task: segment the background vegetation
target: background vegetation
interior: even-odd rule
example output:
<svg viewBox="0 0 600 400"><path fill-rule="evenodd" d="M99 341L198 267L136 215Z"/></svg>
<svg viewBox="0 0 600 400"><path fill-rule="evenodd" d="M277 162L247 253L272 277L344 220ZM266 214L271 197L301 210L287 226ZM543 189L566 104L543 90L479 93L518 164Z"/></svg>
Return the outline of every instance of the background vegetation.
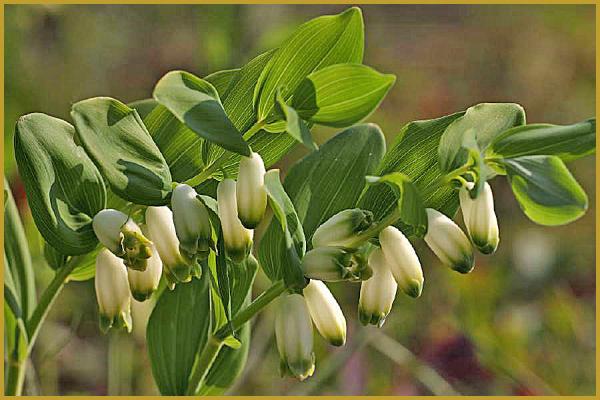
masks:
<svg viewBox="0 0 600 400"><path fill-rule="evenodd" d="M590 210L582 219L565 227L547 228L534 225L520 212L505 180L492 181L501 231L500 249L493 257L478 257L476 271L465 277L443 268L425 246L418 247L426 278L424 295L416 301L400 294L383 330L359 328L355 314L359 287L331 285L349 321L348 346L334 350L317 337L317 369L314 377L301 384L291 379L278 379L278 358L274 341L271 309L254 321L253 343L244 375L230 394L406 394L595 394L595 156L572 163L572 171L590 197ZM68 120L71 103L87 97L109 95L125 102L150 97L155 81L170 69L185 69L199 76L240 65L267 48L274 47L301 22L321 14L339 12L344 6L255 5L243 6L6 6L5 11L5 170L25 222L37 270L38 288L44 287L53 274L41 255L42 241L33 224L14 163L12 134L17 116L37 110ZM398 75L398 82L370 120L379 124L390 142L405 122L445 115L483 101L516 101L526 108L529 122L572 123L595 115L595 15L593 6L362 6L366 24L366 62L380 71ZM55 305L37 343L27 386L28 394L156 394L145 347L144 322L150 307L136 303L134 307L134 334L114 333L104 337L99 331L93 281L69 284ZM277 165L284 170L305 152L300 146ZM335 131L321 128L314 134L319 143L329 138ZM265 288L267 279L259 275L256 286Z"/></svg>

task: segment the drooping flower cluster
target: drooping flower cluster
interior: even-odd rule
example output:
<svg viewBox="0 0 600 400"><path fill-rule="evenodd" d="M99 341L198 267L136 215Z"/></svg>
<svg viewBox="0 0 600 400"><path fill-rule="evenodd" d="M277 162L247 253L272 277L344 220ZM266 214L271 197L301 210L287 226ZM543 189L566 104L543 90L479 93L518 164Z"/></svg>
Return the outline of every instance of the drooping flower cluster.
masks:
<svg viewBox="0 0 600 400"><path fill-rule="evenodd" d="M130 307L132 295L137 301L143 301L150 297L158 287L162 271L162 261L157 257L153 244L144 234L145 226L140 227L130 218L122 212L111 209L104 209L94 217L93 224L94 233L105 247L100 250L96 258L96 270L95 287L100 313L100 326L103 331L107 331L111 327L126 327L128 331L132 330Z"/></svg>
<svg viewBox="0 0 600 400"><path fill-rule="evenodd" d="M201 273L199 262L207 258L211 250L217 251L209 209L193 187L180 183L172 191L170 206L148 206L143 216L146 224L139 225L129 216L118 210L108 209L102 210L93 219L93 229L103 247L96 259L96 290L101 316L101 326L104 331L112 326L131 329L130 296L139 301L147 300L157 290L163 271L167 286L172 290L176 284L189 282L193 276L199 277ZM226 254L233 262L241 262L251 253L253 229L263 219L267 202L264 184L265 169L261 157L255 152L241 161L238 182L231 179L225 179L219 183L217 191L218 214Z"/></svg>
<svg viewBox="0 0 600 400"><path fill-rule="evenodd" d="M306 253L302 261L303 270L306 277L326 281L363 280L371 274L364 255L357 250L364 243L365 238L360 235L373 225L373 214L369 211L358 209L347 209L336 214L316 229L312 238L313 249Z"/></svg>
<svg viewBox="0 0 600 400"><path fill-rule="evenodd" d="M130 297L143 302L157 290L163 270L168 288L189 281L202 273L199 262L206 259L211 251L218 252L216 243L221 237L225 254L232 262L241 263L250 255L253 244L253 231L264 218L267 202L264 164L259 154L253 153L248 157L242 157L237 181L226 177L217 185L216 204L211 210L191 185L179 184L173 189L170 206L147 207L143 216L144 223L139 225L130 217L117 210L102 210L93 220L94 231L104 247L97 256L96 290L101 316L101 327L105 330L113 326L131 328ZM346 340L346 320L338 303L324 282L361 281L358 315L361 323L382 326L391 310L398 289L416 299L423 292L424 278L421 264L412 244L402 231L393 226L379 226L370 211L354 208L338 212L316 229L311 239L312 248L302 257L301 264L307 283L303 289L290 289L279 296L275 325L276 342L280 355L282 374L289 374L303 380L312 375L315 367L313 348L313 326L326 341L335 346L343 346ZM473 243L482 253L489 254L498 246L498 229L490 186L486 183L478 197L471 198L473 184L460 189L460 202L468 236L448 217L434 209L426 209L428 228L424 240L442 263L461 273L468 273L474 268Z"/></svg>
<svg viewBox="0 0 600 400"><path fill-rule="evenodd" d="M380 247L369 250L368 238L360 234L373 224L372 217L363 210L353 209L343 211L333 216L319 227L313 236L312 243L314 248L306 254L303 260L304 273L308 278L326 281L362 280L358 308L359 320L364 324L382 325L390 311L398 288L407 295L415 298L420 296L423 290L424 278L420 261L410 241L401 231L393 226L388 226L380 230L377 241ZM460 273L469 273L474 267L473 243L482 253L487 254L494 252L499 241L497 222L493 206L493 199L490 186L486 183L478 197L473 199L470 192L474 185L470 183L460 190L460 202L465 224L468 232L468 237L455 222L440 212L431 208L426 209L428 228L424 241L443 264ZM362 250L367 248L368 266L360 265ZM369 271L361 275L356 271Z"/></svg>
<svg viewBox="0 0 600 400"><path fill-rule="evenodd" d="M302 291L302 295L294 293L285 293L280 296L276 316L275 328L276 340L280 356L280 370L282 375L289 374L303 380L312 375L315 368L315 359L313 351L313 323L321 336L331 344L335 346L341 346L345 344L346 338L346 320L339 305L325 284L318 280L311 280Z"/></svg>

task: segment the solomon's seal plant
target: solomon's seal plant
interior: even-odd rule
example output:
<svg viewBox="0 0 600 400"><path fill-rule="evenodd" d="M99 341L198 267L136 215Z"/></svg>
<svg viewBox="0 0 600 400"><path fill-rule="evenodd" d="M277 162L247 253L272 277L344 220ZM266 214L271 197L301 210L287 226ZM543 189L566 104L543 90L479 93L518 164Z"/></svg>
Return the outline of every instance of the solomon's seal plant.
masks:
<svg viewBox="0 0 600 400"><path fill-rule="evenodd" d="M233 384L244 365L251 341L249 325L251 318L276 301L275 331L283 372L304 380L314 373L313 326L331 345L342 346L347 340L345 316L324 282L346 281L361 285L358 313L361 323L381 326L389 315L397 291L416 298L425 290L423 269L412 243L423 240L444 265L464 274L475 268L474 248L487 255L494 252L500 240L489 181L496 177L505 177L524 213L535 223L552 226L570 223L585 214L588 198L566 167L567 162L595 152L595 118L570 125L527 124L524 109L516 103L482 103L440 118L410 122L400 129L387 149L379 126L360 122L376 109L396 80L363 64L364 36L361 10L351 8L340 14L320 17L303 24L276 49L265 52L238 69L219 71L202 78L185 71L169 71L154 87L153 98L127 104L106 96L83 100L72 105L72 123L39 113L25 115L16 122L14 146L18 165L35 222L46 243L44 253L56 276L36 302L27 242L9 189L5 182L5 285L7 344L7 394L21 394L26 360L50 305L67 281L94 279L102 330L131 327L131 298L155 304L147 326L147 345L157 387L165 395L220 394ZM310 153L291 167L282 183L279 171L269 168L298 143L306 147ZM317 149L310 132L315 124L343 129ZM266 291L251 299L253 279L260 268L273 283ZM454 220L461 207L467 234ZM253 230L263 221L267 230L256 238Z"/></svg>

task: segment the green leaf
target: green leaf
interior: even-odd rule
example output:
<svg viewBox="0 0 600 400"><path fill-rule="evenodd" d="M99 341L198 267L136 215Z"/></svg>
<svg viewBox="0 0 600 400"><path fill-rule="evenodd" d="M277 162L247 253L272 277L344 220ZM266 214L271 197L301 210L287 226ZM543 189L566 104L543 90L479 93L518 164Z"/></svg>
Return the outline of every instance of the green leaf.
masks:
<svg viewBox="0 0 600 400"><path fill-rule="evenodd" d="M223 106L227 114L237 129L241 132L247 131L256 121L256 113L253 103L253 92L258 79L274 52L275 51L271 50L256 57L249 62L237 72L226 91L221 96ZM228 152L224 149L208 142L206 145L207 154L206 163L210 164L226 152L228 154L221 165L226 169L229 175L236 176L240 157L237 153ZM247 141L254 151L257 151L254 144L261 136L261 131ZM264 159L264 155L260 154Z"/></svg>
<svg viewBox="0 0 600 400"><path fill-rule="evenodd" d="M260 77L255 89L255 102L258 112L258 120L265 120L273 111L276 92L280 86L285 85L282 93L286 101L294 93L300 84L310 73L334 64L347 63L358 63L362 62L364 47L364 26L361 12L359 8L353 7L338 15L318 17L301 25L281 46L275 53Z"/></svg>
<svg viewBox="0 0 600 400"><path fill-rule="evenodd" d="M520 105L513 103L481 103L469 108L463 116L455 120L446 130L440 140L438 151L440 165L442 170L448 172L460 167L466 162L468 156L466 151L463 147L464 136L470 131L474 131L480 150L484 151L495 137L510 128L525 124L525 112Z"/></svg>
<svg viewBox="0 0 600 400"><path fill-rule="evenodd" d="M382 101L396 80L396 76L382 74L371 68L360 64L336 64L316 71L307 76L294 93L291 105L302 118L314 123L336 127L346 127L358 122L372 113Z"/></svg>
<svg viewBox="0 0 600 400"><path fill-rule="evenodd" d="M254 109L253 98L253 93L258 80L269 61L271 60L275 51L271 50L257 56L240 69L229 86L227 91L222 99L224 108L234 124L240 132L244 132L253 125L257 118L256 110Z"/></svg>
<svg viewBox="0 0 600 400"><path fill-rule="evenodd" d="M171 174L163 157L136 111L117 100L106 97L98 97L81 101L73 105L71 114L77 128L78 137L86 151L104 176L113 192L125 200L144 205L164 205L171 190Z"/></svg>
<svg viewBox="0 0 600 400"><path fill-rule="evenodd" d="M218 291L221 302L227 323L230 323L232 314L231 290L231 286L229 274L229 264L227 261L222 231L220 231L217 242L216 269L216 274L218 285ZM235 335L235 327L231 326L233 335Z"/></svg>
<svg viewBox="0 0 600 400"><path fill-rule="evenodd" d="M512 190L524 213L534 222L544 225L560 225L570 223L583 215L588 208L588 200L586 194L571 174L561 159L556 156L535 155L501 160L506 169Z"/></svg>
<svg viewBox="0 0 600 400"><path fill-rule="evenodd" d="M10 305L11 301L9 292L7 291L6 280L5 283L4 323L5 340L4 343L5 365L5 373L4 378L6 383L11 379L17 379L10 376L10 373L17 372L6 368L6 362L24 362L28 354L28 337L22 315L15 315Z"/></svg>
<svg viewBox="0 0 600 400"><path fill-rule="evenodd" d="M257 57L240 70L241 78L229 88L227 97L223 101L226 111L241 133L247 130L261 117L255 111L251 92L254 91L257 102L263 85L273 85L272 95L265 96L265 107L269 108L268 115L274 109L276 88L284 84L284 96L287 100L304 78L312 72L330 65L344 63L362 63L364 44L363 22L359 9L352 8L339 15L321 17L308 22L299 28L294 35L284 42L280 48ZM267 168L282 158L297 142L292 136L272 132L262 129L247 140L252 149L260 154ZM225 159L221 165L228 175L233 177L237 175L239 156L234 155ZM318 40L305 41L319 30ZM270 72L271 68L282 76L281 82ZM211 154L208 160L215 160L221 153ZM297 67L287 70L289 61ZM299 59L303 62L296 63Z"/></svg>
<svg viewBox="0 0 600 400"><path fill-rule="evenodd" d="M436 155L441 136L447 127L454 121L462 116L465 112L460 112L451 115L429 120L415 121L406 124L400 131L374 174L381 176L396 172L400 172L409 177L421 193L424 193L422 200L426 208L433 208L449 216L453 216L458 208L458 197L456 191L447 186L441 187L433 191L426 191L429 185L444 175L439 166ZM398 194L386 185L369 186L359 201L359 207L373 212L376 220L381 220L395 208ZM408 236L414 234L410 226L405 225L399 221L394 224Z"/></svg>
<svg viewBox="0 0 600 400"><path fill-rule="evenodd" d="M275 216L275 222L279 227L277 234L273 233L268 240L273 242L267 244L272 250L266 254L270 261L265 271L271 280L276 280L282 277L288 289L300 290L307 284L301 266L301 260L306 250L306 242L301 223L291 200L280 182L279 170L273 169L265 173L265 186L270 206ZM270 259L273 254L276 258Z"/></svg>
<svg viewBox="0 0 600 400"><path fill-rule="evenodd" d="M74 141L75 129L65 121L38 113L22 116L17 123L15 134L15 156L27 195L28 201L36 226L46 241L63 254L72 255L83 254L95 248L98 242L91 225L93 216L105 207L106 199L105 185L99 172L82 147L78 146Z"/></svg>
<svg viewBox="0 0 600 400"><path fill-rule="evenodd" d="M153 99L145 99L136 101L127 104L127 106L136 110L141 118L143 119L154 110L154 108L158 106L158 103Z"/></svg>
<svg viewBox="0 0 600 400"><path fill-rule="evenodd" d="M417 188L408 176L399 172L394 172L380 177L367 177L367 182L373 184L379 184L384 183L390 186L394 191L398 200L397 205L400 217L399 218L402 223L409 226L417 237L423 237L427 231L427 215L421 197Z"/></svg>
<svg viewBox="0 0 600 400"><path fill-rule="evenodd" d="M204 167L201 155L206 142L199 136L182 123L164 106L158 105L151 113L146 116L144 123L160 151L163 155L172 175L172 179L178 182L182 182L194 176L202 171Z"/></svg>
<svg viewBox="0 0 600 400"><path fill-rule="evenodd" d="M226 346L222 347L199 391L198 395L217 394L221 394L233 384L245 365L249 349L250 341L250 323L248 322L239 327L236 327L236 333L242 346L237 349ZM231 301L233 313L237 313L243 306L247 306L250 302L251 298L251 290L258 267L258 263L254 257L250 255L243 264L230 263L229 268L230 281L232 282L232 297Z"/></svg>
<svg viewBox="0 0 600 400"><path fill-rule="evenodd" d="M49 267L53 269L53 270L57 270L61 268L67 264L68 256L61 253L50 245L48 243L44 242L43 252L45 260Z"/></svg>
<svg viewBox="0 0 600 400"><path fill-rule="evenodd" d="M55 271L69 263L74 263L77 264L67 278L67 282L72 281L85 281L95 277L95 262L99 251L102 247L101 245L87 254L73 257L67 256L59 252L48 244L44 243L44 257L48 265Z"/></svg>
<svg viewBox="0 0 600 400"><path fill-rule="evenodd" d="M375 124L365 124L352 127L338 134L326 142L316 151L311 153L295 164L290 169L283 185L287 194L292 201L308 244L317 227L332 216L344 209L354 208L365 183L365 176L373 174L385 151L385 142L381 130ZM259 254L262 267L272 280L280 279L281 275L280 271L283 258L281 254L281 243L285 243L281 228L277 220L273 220L261 240Z"/></svg>
<svg viewBox="0 0 600 400"><path fill-rule="evenodd" d="M28 243L18 210L8 183L5 178L4 183L5 192L4 231L5 282L5 288L10 280L15 300L20 311L13 309L15 316L20 317L21 315L26 319L31 315L36 303L36 296L34 274Z"/></svg>
<svg viewBox="0 0 600 400"><path fill-rule="evenodd" d="M153 95L158 102L166 107L183 123L202 138L215 143L224 148L239 154L248 156L251 152L249 147L242 137L240 133L226 114L216 89L208 82L184 71L172 71L163 76L156 85Z"/></svg>
<svg viewBox="0 0 600 400"><path fill-rule="evenodd" d="M144 123L168 164L174 181L183 182L201 172L205 166L201 155L211 147L224 151L220 146L213 146L195 133L179 120L165 106L159 105L150 113L144 117ZM240 69L219 71L209 75L203 78L213 85L223 100L227 89ZM156 100L151 100L157 104Z"/></svg>
<svg viewBox="0 0 600 400"><path fill-rule="evenodd" d="M242 371L246 363L250 347L250 324L246 323L238 330L238 334L241 346L237 349L226 346L222 347L208 373L206 378L197 394L198 396L215 395L223 394L236 380Z"/></svg>
<svg viewBox="0 0 600 400"><path fill-rule="evenodd" d="M209 279L209 272L204 270L201 279L194 278L189 283L177 285L173 291L165 290L158 300L149 319L147 329L147 338L148 348L154 379L162 395L184 395L186 391L189 377L196 354L206 343L211 327L211 305Z"/></svg>
<svg viewBox="0 0 600 400"><path fill-rule="evenodd" d="M360 124L342 131L326 142L316 151L303 158L290 169L284 183L284 188L292 200L303 226L306 239L309 244L315 230L324 222L342 210L356 207L358 199L366 183L364 178L368 175L373 175L385 152L385 140L381 130L376 124Z"/></svg>
<svg viewBox="0 0 600 400"><path fill-rule="evenodd" d="M570 125L533 124L516 127L508 130L495 138L488 149L488 155L492 157L499 157L511 158L530 155L555 155L566 161L570 161L591 154L595 153L595 117L585 121Z"/></svg>
<svg viewBox="0 0 600 400"><path fill-rule="evenodd" d="M213 85L219 95L221 99L224 99L226 92L230 85L238 74L241 69L231 69L227 70L218 71L207 76L203 79Z"/></svg>
<svg viewBox="0 0 600 400"><path fill-rule="evenodd" d="M96 258L102 246L98 246L98 247L87 254L82 256L77 256L79 260L76 260L77 265L68 277L68 281L85 281L90 279L95 276L95 264ZM71 262L75 262L76 261L68 260Z"/></svg>
<svg viewBox="0 0 600 400"><path fill-rule="evenodd" d="M281 112L285 120L285 126L284 131L285 131L296 140L301 143L306 147L312 150L316 150L317 146L314 142L309 128L303 120L299 116L295 109L287 105L283 98L280 91L277 92L277 107ZM270 124L271 129L277 124L275 123Z"/></svg>

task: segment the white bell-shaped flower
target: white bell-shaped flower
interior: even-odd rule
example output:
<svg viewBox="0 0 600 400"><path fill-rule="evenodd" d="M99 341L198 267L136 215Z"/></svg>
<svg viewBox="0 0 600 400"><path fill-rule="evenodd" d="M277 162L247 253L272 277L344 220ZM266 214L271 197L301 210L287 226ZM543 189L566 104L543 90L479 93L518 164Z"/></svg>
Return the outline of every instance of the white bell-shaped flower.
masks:
<svg viewBox="0 0 600 400"><path fill-rule="evenodd" d="M359 302L359 320L363 325L372 324L379 327L383 325L392 307L397 291L397 283L388 265L384 254L382 250L378 248L371 252L368 262L372 270L372 276L367 280L362 282L361 286Z"/></svg>
<svg viewBox="0 0 600 400"><path fill-rule="evenodd" d="M158 253L163 264L166 279L170 288L173 289L176 283L187 282L191 280L192 268L190 261L185 258L180 252L180 243L175 230L172 211L166 206L148 207L145 214L147 231Z"/></svg>
<svg viewBox="0 0 600 400"><path fill-rule="evenodd" d="M354 249L360 246L365 240L360 240L359 234L373 225L373 214L369 211L358 209L346 209L334 215L316 229L313 235L312 240L313 247L335 246Z"/></svg>
<svg viewBox="0 0 600 400"><path fill-rule="evenodd" d="M152 256L147 260L147 267L145 271L138 271L130 269L127 270L129 285L133 298L140 302L142 302L149 298L158 287L162 272L162 262L157 251L153 246ZM142 226L142 231L146 234L148 229L144 226Z"/></svg>
<svg viewBox="0 0 600 400"><path fill-rule="evenodd" d="M307 252L302 259L302 267L304 275L311 279L334 282L348 280L355 280L359 278L357 273L358 269L353 260L352 253L340 247L318 247Z"/></svg>
<svg viewBox="0 0 600 400"><path fill-rule="evenodd" d="M97 213L93 218L92 225L94 231L99 241L112 252L119 257L123 258L125 265L130 268L143 271L146 267L146 261L151 255L151 247L152 243L143 235L138 225L125 214L120 211L112 209L104 209Z"/></svg>
<svg viewBox="0 0 600 400"><path fill-rule="evenodd" d="M253 231L244 227L238 217L238 212L236 196L236 181L229 179L225 179L219 183L217 190L217 194L218 212L222 230L225 248L228 256L234 261L239 263L245 259L249 253L251 248Z"/></svg>
<svg viewBox="0 0 600 400"><path fill-rule="evenodd" d="M474 261L473 250L470 241L461 229L448 217L436 210L427 207L426 211L428 219L428 229L424 239L427 244L440 260L444 264L461 273L469 273L474 268Z"/></svg>
<svg viewBox="0 0 600 400"><path fill-rule="evenodd" d="M494 208L493 194L490 185L486 182L476 199L472 199L469 192L473 187L473 183L469 182L466 187L461 188L459 194L460 204L463 216L464 222L472 242L482 253L487 254L494 253L497 248L499 241L499 232L497 220Z"/></svg>
<svg viewBox="0 0 600 400"><path fill-rule="evenodd" d="M422 269L416 253L410 242L402 232L393 226L388 226L380 232L379 237L381 248L386 258L386 262L400 289L406 294L412 297L419 297L422 291L424 280Z"/></svg>
<svg viewBox="0 0 600 400"><path fill-rule="evenodd" d="M112 326L118 328L125 327L129 333L132 329L131 310L131 297L127 275L127 269L124 264L122 259L116 256L106 248L101 249L96 258L95 289L99 307L100 319L100 328L103 332L107 332Z"/></svg>
<svg viewBox="0 0 600 400"><path fill-rule="evenodd" d="M180 244L180 250L187 258L192 259L196 258L204 259L208 256L210 249L214 247L212 236L211 224L208 211L204 203L198 198L198 194L191 186L184 184L179 184L173 191L171 203L175 228Z"/></svg>
<svg viewBox="0 0 600 400"><path fill-rule="evenodd" d="M265 172L265 167L262 158L258 153L252 152L249 158L242 156L239 165L239 169L237 181L237 190L236 194L238 215L241 222L246 228L253 229L260 223L265 213L267 202L267 194L264 181Z"/></svg>
<svg viewBox="0 0 600 400"><path fill-rule="evenodd" d="M299 294L291 294L285 293L280 296L277 306L275 318L275 333L277 345L280 357L280 370L282 375L289 374L296 377L301 380L304 380L313 374L315 367L315 358L313 350L313 329L310 314L304 298Z"/></svg>
<svg viewBox="0 0 600 400"><path fill-rule="evenodd" d="M345 344L346 338L346 321L341 309L335 298L325 284L318 280L311 280L303 290L303 294L313 322L321 336L330 343L335 346L341 346Z"/></svg>

